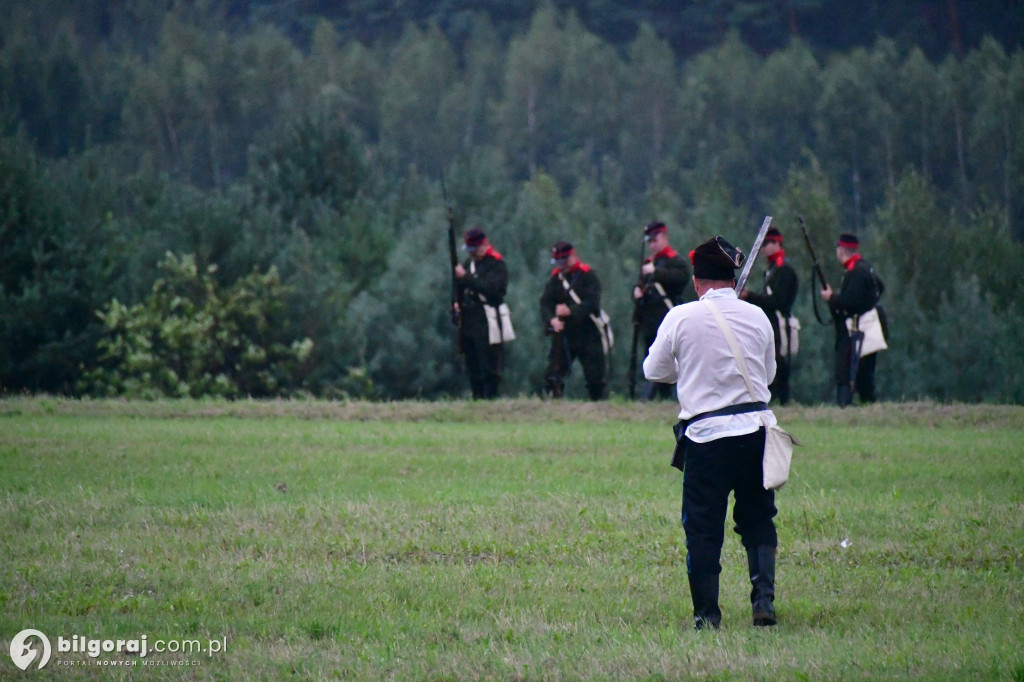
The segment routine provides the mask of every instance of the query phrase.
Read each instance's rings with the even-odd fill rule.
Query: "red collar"
[[[491,257],[499,261],[503,259],[502,255],[489,245],[488,248],[480,259]]]
[[[785,254],[784,250],[780,248],[777,252],[768,259],[775,267],[781,267],[783,263],[785,258]]]
[[[578,260],[574,267],[567,272],[563,273],[561,269],[556,267],[552,272],[552,276],[556,276],[560,274],[567,276],[580,272],[588,273],[591,269],[589,265]]]
[[[644,262],[650,262],[654,260],[669,258],[674,258],[679,254],[670,246],[666,246],[656,254],[649,258]]]
[[[848,271],[853,270],[856,265],[863,257],[858,253],[854,253],[848,260],[843,263],[843,267]]]

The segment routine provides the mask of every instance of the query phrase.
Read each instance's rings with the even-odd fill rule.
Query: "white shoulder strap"
[[[745,359],[741,351],[737,340],[733,332],[715,302],[710,299],[704,299],[704,303],[709,307],[722,331],[731,350],[736,360],[752,400],[756,401],[757,399],[754,393]]]
[[[569,295],[577,305],[581,305],[582,300],[574,290],[566,279],[560,274],[559,277],[565,290],[567,291]]]
[[[668,296],[663,286],[659,282],[654,282],[653,285],[656,291],[662,299],[667,308],[670,310],[674,307],[674,303],[672,301]]]

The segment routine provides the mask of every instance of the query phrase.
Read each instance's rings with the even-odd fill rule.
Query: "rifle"
[[[849,355],[849,371],[848,380],[852,390],[854,386],[859,365],[860,352],[863,344],[864,336],[863,332],[856,328],[848,334],[850,338]],[[804,239],[812,260],[812,286],[816,275],[822,289],[829,285],[819,264],[802,216],[798,216]],[[833,309],[829,306],[830,315],[838,336],[845,327],[845,320],[839,318]],[[819,312],[813,285],[811,295],[815,316],[819,324],[827,326],[828,322],[823,320]]]
[[[447,213],[448,225],[448,243],[450,259],[451,283],[451,316],[452,322],[456,327],[456,336],[457,352],[461,354],[464,350],[464,333],[461,312],[463,308],[463,300],[462,291],[455,273],[455,269],[458,264],[458,260],[456,248],[455,221],[453,210],[448,201],[443,174],[441,180],[442,194]]]
[[[632,346],[629,369],[629,396],[631,400],[635,398],[637,362],[638,361],[637,350],[639,336],[641,323],[641,308],[643,304],[644,296],[638,299],[634,299],[634,308],[632,320],[633,325]],[[643,241],[641,243],[639,260],[641,269],[644,261],[644,251],[647,243]],[[641,274],[636,285],[642,289],[646,286]]]
[[[736,282],[735,289],[737,293],[741,292],[748,278],[755,260],[763,242],[765,236],[772,223],[773,219],[771,216],[766,216],[752,246],[740,275]]]
[[[552,343],[550,351],[548,366],[548,372],[545,378],[546,391],[550,398],[562,398],[564,390],[564,378],[563,374],[566,357],[563,332],[556,332],[549,326],[546,331],[552,338]]]
[[[801,227],[802,233],[812,261],[811,284],[811,295],[813,308],[817,322],[822,325],[826,325],[829,323],[824,321],[819,313],[816,294],[814,285],[815,275],[823,290],[828,284],[818,260],[807,230],[804,219],[802,215],[798,215],[798,221]],[[831,313],[834,319],[834,313]]]

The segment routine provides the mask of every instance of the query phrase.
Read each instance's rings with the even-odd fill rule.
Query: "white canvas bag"
[[[797,356],[799,349],[799,333],[801,328],[799,320],[794,316],[784,317],[780,311],[775,311],[776,316],[779,324],[780,336],[780,343],[779,354],[783,356]]]
[[[503,303],[497,307],[485,304],[483,305],[485,312],[488,326],[489,344],[494,345],[505,343],[515,340],[515,334],[510,317],[510,310],[507,304]],[[498,320],[500,314],[500,328]]]
[[[877,307],[874,307],[858,317],[856,327],[864,334],[860,349],[860,358],[883,350],[888,348],[884,335]],[[846,323],[848,331],[852,333],[854,329],[854,318],[847,318]]]
[[[498,306],[489,305],[486,298],[482,293],[478,295],[484,309],[488,327],[488,340],[490,345],[496,345],[515,340],[515,335],[510,316],[510,310],[507,304],[503,303]],[[476,262],[470,262],[470,270],[474,275],[476,272]]]

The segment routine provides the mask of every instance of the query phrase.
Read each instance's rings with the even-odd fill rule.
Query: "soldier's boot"
[[[692,575],[688,573],[688,578],[693,608],[694,625],[695,630],[714,629],[719,629],[721,620],[721,612],[718,605],[719,589],[719,576],[715,574]]]
[[[777,620],[773,604],[775,592],[774,581],[775,568],[776,548],[768,546],[759,546],[755,548],[748,548],[747,553],[749,573],[752,586],[751,595],[753,618],[753,626],[772,626],[776,624]]]
[[[845,407],[852,404],[853,394],[851,387],[846,384],[837,385],[837,404],[841,407]]]

